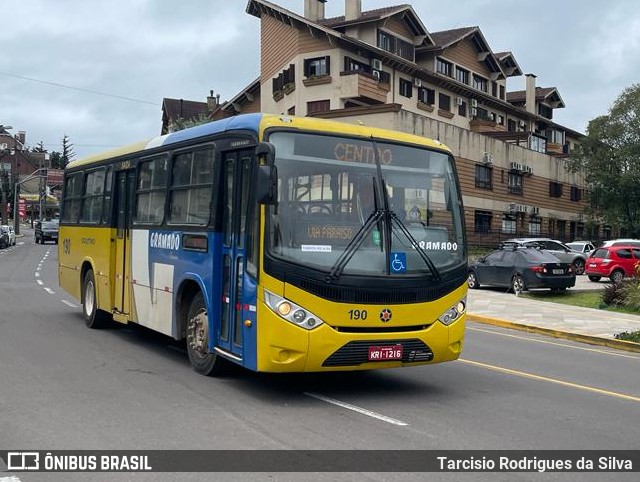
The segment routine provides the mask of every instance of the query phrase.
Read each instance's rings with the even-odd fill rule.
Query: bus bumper
[[[313,330],[308,331],[279,318],[260,302],[258,317],[261,321],[258,335],[258,371],[271,372],[311,372],[368,370],[438,363],[457,359],[462,351],[466,316],[466,312],[448,327],[437,321],[422,330],[406,332],[364,333],[350,333],[340,332],[325,324]],[[369,347],[403,345],[403,359],[388,361],[368,361]]]

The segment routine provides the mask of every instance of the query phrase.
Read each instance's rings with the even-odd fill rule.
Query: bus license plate
[[[403,355],[403,345],[394,345],[392,346],[373,346],[369,347],[368,354],[368,361],[373,361],[401,360]]]

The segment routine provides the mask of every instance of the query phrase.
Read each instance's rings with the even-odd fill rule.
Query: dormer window
[[[452,64],[449,62],[440,58],[438,58],[436,68],[438,73],[445,75],[449,77],[452,77]]]
[[[387,32],[378,29],[377,36],[377,47],[389,52],[397,55],[405,59],[414,62],[414,46],[410,43],[399,38]]]
[[[474,74],[473,77],[473,87],[478,90],[484,92],[488,92],[488,83],[487,79]]]
[[[467,85],[469,84],[469,71],[466,70],[459,67],[456,67],[456,79],[457,81]]]

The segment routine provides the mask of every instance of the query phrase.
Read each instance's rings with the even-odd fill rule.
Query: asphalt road
[[[0,449],[76,450],[141,449],[431,449],[575,449],[579,450],[640,449],[640,388],[640,356],[470,323],[462,359],[453,363],[379,372],[293,375],[254,374],[239,370],[226,378],[204,378],[191,370],[183,345],[135,326],[91,331],[83,325],[80,306],[57,286],[57,245],[35,245],[29,230],[15,248],[0,250]],[[75,474],[13,473],[20,480],[532,480],[540,480],[534,473],[470,474],[134,474]],[[631,474],[579,474],[585,480],[636,480]],[[543,480],[575,480],[578,474],[548,474]]]

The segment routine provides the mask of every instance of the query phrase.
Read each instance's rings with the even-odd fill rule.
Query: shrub
[[[624,304],[626,292],[627,291],[626,286],[631,282],[625,281],[618,283],[613,283],[609,285],[605,286],[602,292],[602,302],[607,305],[619,306],[623,306]]]
[[[637,331],[633,332],[623,332],[619,334],[616,334],[615,337],[617,339],[634,342],[639,343],[640,343],[640,331]]]
[[[627,283],[626,283],[622,290],[623,292],[623,304],[628,308],[636,311],[640,311],[640,283],[635,279]]]

